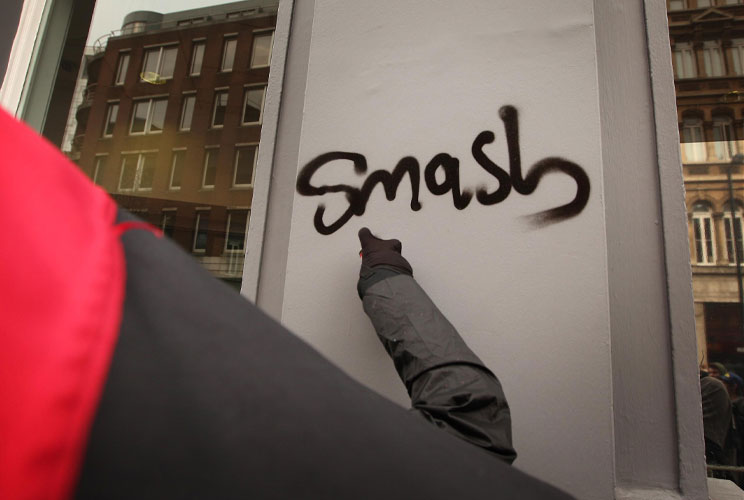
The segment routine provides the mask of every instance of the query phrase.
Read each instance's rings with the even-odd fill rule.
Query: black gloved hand
[[[363,267],[372,268],[381,265],[391,266],[403,273],[412,276],[413,274],[412,267],[405,258],[401,255],[402,245],[400,241],[396,239],[384,240],[378,238],[373,235],[368,228],[364,227],[358,233],[359,239],[362,247],[361,254]]]

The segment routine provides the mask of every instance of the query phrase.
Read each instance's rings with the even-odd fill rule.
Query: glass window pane
[[[151,115],[150,132],[155,132],[162,131],[164,127],[166,110],[167,106],[167,99],[160,99],[152,101],[151,111]]]
[[[163,212],[161,218],[160,228],[165,236],[166,236],[172,239],[175,231],[175,210],[169,210]]]
[[[142,73],[147,73],[149,72],[154,73],[158,73],[158,68],[160,52],[160,48],[156,48],[154,49],[150,49],[145,51]]]
[[[178,48],[174,46],[175,47],[165,47],[162,52],[160,67],[160,71],[159,71],[161,78],[172,78],[174,73],[178,50]]]
[[[220,91],[215,94],[213,116],[212,122],[212,126],[220,126],[224,125],[225,114],[227,106],[228,95],[228,91]]]
[[[111,136],[113,133],[116,121],[118,115],[119,103],[112,103],[108,105],[106,122],[104,130],[104,136]]]
[[[192,121],[196,97],[195,95],[188,95],[184,97],[181,116],[181,119],[179,127],[180,130],[185,131],[190,130]]]
[[[92,177],[92,181],[100,186],[102,183],[105,176],[106,164],[109,156],[97,156],[94,171]]]
[[[261,116],[264,98],[265,87],[251,87],[246,89],[245,94],[245,101],[243,115],[243,124],[252,123],[257,123],[261,121]]]
[[[214,187],[215,184],[218,154],[218,150],[214,149],[208,149],[205,153],[204,171],[203,176],[203,180],[202,187]]]
[[[148,189],[152,188],[156,165],[157,153],[147,153],[142,155],[141,156],[140,172],[139,189]]]
[[[122,155],[122,164],[118,189],[120,190],[133,190],[137,171],[138,155]]]
[[[258,67],[270,65],[272,38],[273,40],[273,33],[258,35],[254,37],[253,44],[251,62],[251,67]]]
[[[195,233],[193,247],[193,251],[205,251],[207,248],[209,217],[209,213],[206,211],[197,212],[196,220]]]
[[[180,188],[182,180],[183,167],[185,160],[186,150],[178,150],[173,152],[171,167],[170,188]]]
[[[253,175],[256,150],[256,146],[253,146],[236,148],[236,154],[234,180],[233,186],[245,186],[253,184]]]
[[[240,251],[244,250],[245,235],[246,233],[248,221],[248,210],[235,210],[228,213],[228,226],[225,250],[228,251]]]
[[[134,104],[133,117],[130,132],[133,133],[141,133],[145,131],[145,128],[149,109],[150,101],[139,101]]]
[[[117,69],[116,79],[115,81],[117,85],[124,85],[125,80],[130,58],[130,54],[128,52],[120,54]]]
[[[205,42],[195,42],[193,46],[192,53],[192,58],[190,72],[191,75],[197,75],[201,73],[202,64],[205,47]]]
[[[226,38],[224,41],[223,53],[221,69],[223,71],[231,71],[233,67],[237,41],[235,38]]]

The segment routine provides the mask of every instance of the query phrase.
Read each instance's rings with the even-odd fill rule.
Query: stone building
[[[668,0],[668,15],[673,64],[688,218],[699,358],[738,366],[744,349],[736,268],[736,246],[742,252],[742,208],[744,204],[744,171],[740,165],[732,165],[733,155],[744,152],[744,8],[740,0]],[[733,206],[729,190],[728,175],[732,174]]]

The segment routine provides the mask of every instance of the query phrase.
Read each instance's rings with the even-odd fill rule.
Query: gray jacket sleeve
[[[512,445],[510,411],[500,383],[496,377],[468,347],[452,325],[413,278],[400,273],[378,281],[364,291],[363,305],[410,396],[413,409],[434,425],[492,453],[508,463],[515,461],[516,453]]]

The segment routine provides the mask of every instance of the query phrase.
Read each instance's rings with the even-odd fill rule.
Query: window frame
[[[172,217],[172,224],[173,232],[175,232],[175,219],[177,215],[177,207],[165,207],[161,209],[161,214],[159,227],[164,236],[167,236],[172,239],[172,235],[168,235],[166,231],[166,217]]]
[[[220,68],[220,72],[224,73],[228,73],[233,71],[235,67],[235,60],[237,55],[238,33],[228,33],[223,36],[222,50]],[[232,55],[229,68],[226,68],[227,48],[229,43],[234,42],[234,48],[232,52]]]
[[[107,170],[106,169],[106,165],[109,159],[109,153],[97,153],[94,157],[94,167],[91,178],[92,182],[97,185],[103,187],[103,185],[99,178],[101,174],[101,161],[103,160],[104,164],[103,167],[103,171]]]
[[[247,207],[234,207],[227,209],[227,217],[225,234],[223,248],[223,254],[238,254],[246,252],[248,230],[250,223],[251,209]],[[243,243],[242,248],[236,249],[229,249],[228,244],[230,232],[232,216],[236,212],[246,212],[246,223],[243,234]]]
[[[732,118],[725,116],[717,115],[713,117],[711,130],[713,134],[713,143],[717,161],[729,161],[738,151],[735,134],[735,129]],[[723,154],[719,154],[721,146],[723,143]],[[720,139],[715,138],[717,134],[721,135]]]
[[[740,267],[744,262],[744,228],[744,212],[740,203],[734,203],[735,219],[737,223],[739,231],[739,238],[736,237],[736,228],[732,226],[731,209],[731,202],[724,203],[723,213],[724,235],[726,242],[726,251],[729,266],[736,266],[736,257],[733,252],[738,248],[740,252]]]
[[[233,175],[232,177],[231,188],[242,189],[253,188],[255,183],[256,167],[258,158],[259,144],[254,142],[252,143],[240,143],[235,145],[235,151],[233,165]],[[240,150],[253,148],[254,152],[252,165],[251,180],[250,184],[237,184],[236,181],[238,170],[238,163]]]
[[[704,133],[703,123],[701,119],[697,118],[687,118],[683,120],[681,137],[684,141],[680,143],[684,151],[686,163],[703,163],[707,161],[707,156],[706,143]],[[699,132],[700,141],[686,141],[686,134],[695,135],[695,131]]]
[[[104,138],[108,138],[113,137],[116,128],[116,124],[118,119],[118,114],[120,107],[120,101],[116,100],[112,101],[108,101],[107,104],[103,127],[101,137]],[[111,120],[112,114],[114,114],[113,123]],[[111,124],[111,130],[109,134],[109,124]]]
[[[208,246],[209,228],[209,215],[211,215],[211,207],[197,207],[195,210],[192,244],[191,249],[192,253],[199,254],[206,254]],[[196,243],[198,238],[201,219],[203,214],[207,214],[207,225],[205,230],[206,236],[204,248],[196,248]]]
[[[142,77],[146,71],[145,66],[147,62],[147,53],[158,50],[157,69],[155,72],[160,80],[169,80],[174,78],[178,58],[179,42],[170,42],[162,44],[145,46],[143,47],[142,66],[140,74],[140,82],[145,81]],[[168,76],[164,76],[162,71],[163,67],[163,55],[165,50],[170,48],[175,48],[176,52],[173,67],[173,74]]]
[[[673,50],[673,59],[675,68],[675,79],[685,79],[696,78],[699,72],[697,67],[696,54],[693,46],[689,43],[677,43]],[[685,64],[685,57],[688,57],[690,64],[688,68]],[[688,69],[690,70],[688,74]]]
[[[723,51],[720,42],[712,40],[703,41],[703,64],[705,72],[705,76],[709,78],[718,78],[726,76],[726,67],[723,55]],[[714,70],[717,65],[719,71],[717,75]]]
[[[214,90],[212,113],[210,123],[210,128],[215,129],[224,128],[225,118],[226,118],[229,99],[229,87],[221,87]],[[222,123],[218,124],[215,124],[215,119],[217,115],[217,97],[225,94],[225,102],[224,106],[225,110],[223,114]]]
[[[695,261],[695,265],[709,266],[716,265],[716,258],[717,254],[715,230],[714,221],[712,211],[708,206],[701,204],[695,204],[692,209],[693,241]],[[705,230],[706,224],[707,221],[710,234],[709,241],[706,237]],[[698,241],[700,241],[700,247],[704,251],[702,256],[698,251]],[[701,210],[696,210],[696,206],[701,208],[705,207],[705,211]],[[711,256],[706,252],[710,246]],[[699,240],[697,234],[698,230],[701,236]]]
[[[179,123],[178,127],[179,132],[186,132],[190,131],[193,124],[193,116],[195,111],[196,99],[197,92],[185,92],[182,94],[181,111],[180,109]],[[193,105],[191,111],[191,115],[189,119],[189,124],[187,128],[183,126],[186,108],[186,104],[189,99],[193,99]]]
[[[165,95],[152,96],[142,99],[137,99],[132,101],[132,115],[130,120],[129,135],[143,135],[160,134],[164,131],[168,106],[169,94],[163,94]],[[166,105],[163,121],[163,129],[152,131],[153,103],[156,101],[165,101]],[[132,129],[134,124],[135,112],[137,105],[144,102],[148,102],[148,107],[147,116],[145,122],[144,130],[140,132],[133,132]]]
[[[206,38],[200,38],[192,40],[192,49],[189,70],[189,76],[200,76],[203,68],[203,60],[206,49]],[[197,51],[197,47],[201,47],[201,55],[199,61],[199,71],[194,72],[194,68],[196,60]]]
[[[273,45],[274,41],[275,29],[267,29],[265,30],[256,30],[252,32],[253,37],[251,44],[251,57],[249,63],[249,68],[252,69],[265,68],[270,67],[273,53]],[[270,39],[268,61],[266,65],[258,65],[254,64],[255,56],[256,39],[260,37],[264,37],[268,35]]]
[[[130,62],[131,62],[131,49],[120,51],[118,55],[117,65],[117,69],[114,80],[114,86],[122,86],[126,83],[126,78]]]
[[[244,86],[243,107],[242,105],[241,121],[240,125],[243,126],[262,125],[263,121],[263,112],[268,84],[269,83],[263,83],[261,84],[248,84]],[[262,94],[260,106],[259,111],[259,117],[258,121],[252,122],[248,122],[244,121],[245,116],[245,112],[248,100],[248,94],[251,89],[255,89],[260,87],[262,90]]]
[[[183,165],[181,165],[182,170],[181,173],[180,186],[174,186],[173,183],[174,173],[175,175],[176,160],[178,156],[178,153],[183,152],[183,160],[185,163],[187,148],[185,147],[179,147],[171,149],[171,155],[170,168],[168,188],[169,191],[180,191],[182,187],[183,175]]]
[[[215,180],[214,178],[215,183],[211,185],[205,185],[207,171],[208,161],[212,154],[212,153],[216,153],[216,155],[219,155],[220,147],[218,146],[206,146],[202,149],[204,150],[204,155],[202,165],[203,168],[200,186],[200,190],[214,190],[216,185],[216,179],[217,163],[220,156],[216,156],[215,163]]]
[[[122,151],[120,155],[121,160],[120,165],[120,172],[117,187],[117,192],[125,193],[134,192],[149,192],[153,190],[152,186],[143,188],[141,185],[142,173],[144,165],[144,160],[147,155],[154,154],[156,164],[158,159],[159,150],[141,150],[139,151]],[[137,163],[135,169],[135,175],[132,188],[122,188],[121,184],[124,171],[124,164],[126,157],[134,156],[137,155]],[[153,185],[154,183],[154,173],[153,175]]]

